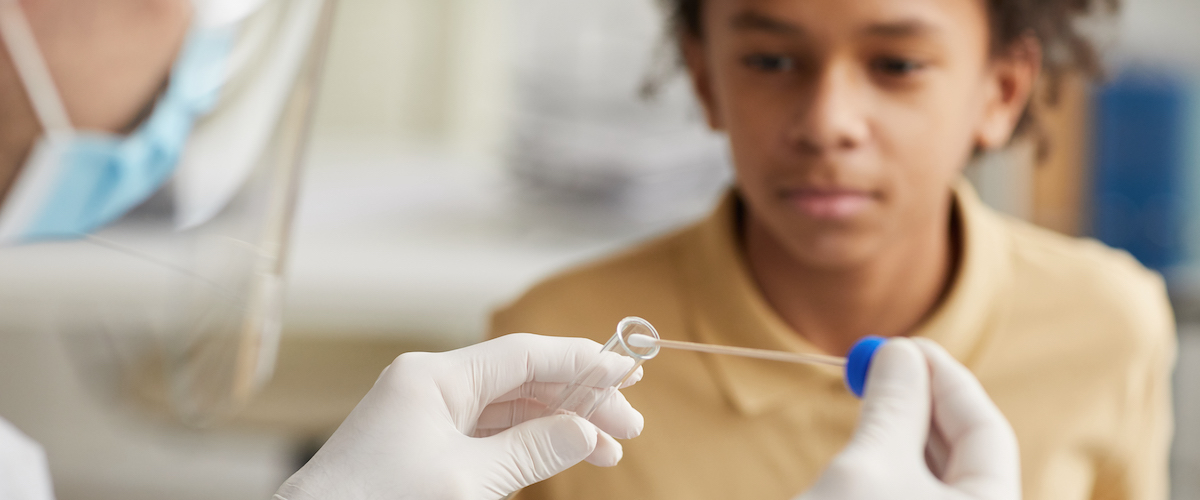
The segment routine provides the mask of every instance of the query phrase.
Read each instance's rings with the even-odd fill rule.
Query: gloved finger
[[[587,462],[600,467],[609,467],[617,465],[620,460],[623,456],[623,447],[611,436],[602,431],[598,433],[596,446],[592,453],[585,459]]]
[[[611,395],[602,402],[588,419],[600,429],[606,433],[619,439],[630,439],[639,436],[644,426],[644,417],[636,410],[630,404],[623,394],[619,391],[612,391]]]
[[[875,355],[868,374],[860,420],[850,446],[874,448],[885,450],[910,450],[919,457],[925,446],[930,419],[929,368],[920,350],[910,339],[899,338],[887,341]]]
[[[556,404],[569,384],[530,382],[498,398],[483,408],[476,420],[476,430],[504,429],[521,423],[528,420],[545,416],[551,413],[549,405]],[[607,390],[601,389],[578,388],[582,391],[588,391],[588,394],[581,394],[577,397],[582,401],[593,401],[600,397]],[[479,431],[475,435],[482,435]]]
[[[927,340],[917,344],[930,362],[934,421],[945,437],[950,453],[943,481],[961,490],[995,498],[1018,498],[1020,488],[1019,455],[1016,439],[1010,425],[971,372],[935,343]]]
[[[530,382],[524,384],[493,400],[492,403],[496,403],[521,399],[535,399],[545,402],[552,401],[558,397],[568,385],[567,383],[547,382]]]
[[[476,436],[482,436],[494,434],[499,431],[518,425],[526,421],[546,415],[549,408],[543,403],[532,399],[518,399],[518,400],[494,403],[484,408],[476,423]]]
[[[570,384],[559,382],[535,382],[526,383],[493,400],[492,403],[510,401],[525,398],[535,399],[545,402],[552,401],[562,394],[562,391]],[[623,380],[618,388],[622,389],[632,386],[642,379],[644,372],[643,368],[639,366],[631,375]],[[596,387],[597,391],[609,388],[612,384]]]
[[[638,366],[634,372],[630,376],[623,380],[618,388],[623,389],[631,386],[637,383],[643,378],[644,374],[644,367]]]
[[[545,402],[554,401],[570,383],[552,382],[528,382],[493,400],[493,403],[509,401],[526,398],[535,399]],[[633,385],[642,379],[644,371],[640,365],[631,375],[624,380],[618,388],[623,389]],[[612,384],[592,387],[598,391],[608,389]]]
[[[531,398],[490,404],[481,412],[472,435],[476,437],[486,437],[531,419],[546,415],[548,407],[540,401]],[[644,425],[644,417],[632,407],[620,391],[612,391],[611,395],[599,404],[588,420],[605,432],[621,439],[629,439],[639,435]]]
[[[458,362],[442,364],[445,368],[461,372],[465,366],[472,377],[445,377],[443,392],[475,394],[480,402],[480,408],[528,382],[566,383],[578,380],[587,386],[606,387],[616,384],[633,367],[634,361],[630,358],[614,353],[601,353],[602,345],[588,339],[547,337],[530,334],[512,334],[449,352],[444,355],[456,357]]]
[[[572,415],[555,415],[548,417],[531,420],[485,439],[492,451],[488,453],[478,453],[472,457],[498,477],[513,477],[515,490],[546,479],[567,469],[592,455],[596,448],[601,432],[593,425],[580,417]]]
[[[949,445],[940,429],[935,425],[931,421],[930,432],[925,451],[925,457],[928,468],[933,475],[939,479],[943,478],[945,474],[946,466],[949,460],[950,452]]]

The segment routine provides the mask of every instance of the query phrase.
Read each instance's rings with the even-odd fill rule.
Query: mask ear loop
[[[73,130],[69,116],[34,36],[18,0],[0,0],[0,36],[9,52],[18,76],[25,88],[38,119],[47,135],[71,134]]]

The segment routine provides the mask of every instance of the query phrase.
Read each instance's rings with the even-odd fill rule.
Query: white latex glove
[[[972,374],[935,343],[926,339],[893,339],[884,344],[877,353],[868,376],[860,422],[850,444],[836,457],[811,490],[801,496],[800,500],[874,500],[878,499],[963,500],[1019,500],[1021,496],[1018,447],[1011,427]],[[929,450],[932,456],[943,455],[944,463],[934,466],[942,471],[935,475],[926,461],[927,446],[937,448],[943,445],[945,450]],[[931,424],[940,438],[930,441]]]
[[[0,500],[53,500],[54,497],[46,458],[41,446],[26,436],[4,419],[0,419]]]
[[[616,465],[622,455],[622,447],[612,438],[636,438],[645,422],[618,391],[587,420],[570,414],[521,421],[524,415],[535,415],[546,407],[531,398],[549,400],[593,362],[599,362],[610,374],[596,386],[611,386],[634,365],[631,359],[614,353],[601,353],[601,345],[589,340],[514,334],[446,353],[405,353],[385,369],[369,392],[314,457],[279,489],[275,499],[498,499],[521,488],[550,477],[583,460],[602,466]],[[641,368],[625,385],[631,385],[641,378]]]

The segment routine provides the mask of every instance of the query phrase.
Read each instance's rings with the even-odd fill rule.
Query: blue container
[[[1162,271],[1184,262],[1188,256],[1186,218],[1189,177],[1184,172],[1191,153],[1186,139],[1190,109],[1187,85],[1163,72],[1143,71],[1127,72],[1098,91],[1095,96],[1094,160],[1095,164],[1092,204],[1092,234],[1108,245],[1127,250],[1147,266]]]

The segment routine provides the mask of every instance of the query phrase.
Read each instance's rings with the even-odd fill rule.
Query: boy
[[[671,0],[681,52],[711,127],[729,135],[736,174],[735,187],[709,218],[676,234],[541,283],[494,318],[492,332],[559,332],[605,340],[621,317],[635,314],[651,321],[665,338],[792,351],[843,354],[862,335],[914,336],[934,339],[972,369],[1011,422],[1020,442],[1026,500],[1166,499],[1170,419],[1169,382],[1174,355],[1174,327],[1162,280],[1121,252],[1038,229],[986,209],[959,175],[978,152],[1002,147],[1027,125],[1027,105],[1041,71],[1094,70],[1095,55],[1072,30],[1073,19],[1091,7],[1085,0]],[[690,353],[665,352],[651,363],[648,380],[625,394],[653,426],[627,447],[620,468],[578,468],[525,490],[521,498],[788,499],[808,487],[850,435],[859,407],[834,370]]]

